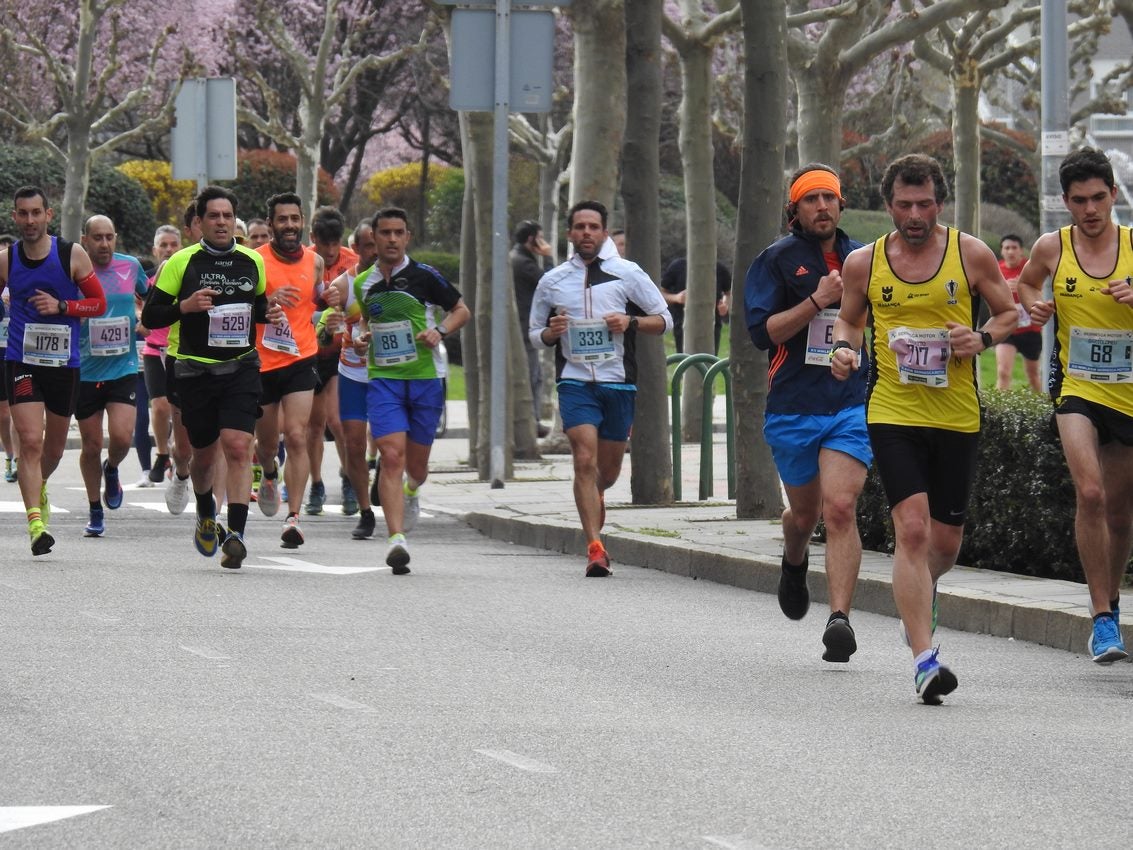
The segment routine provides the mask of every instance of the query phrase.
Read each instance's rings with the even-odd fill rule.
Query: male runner
[[[957,676],[938,660],[939,647],[933,649],[936,581],[953,566],[960,547],[980,428],[980,409],[975,377],[975,357],[1008,335],[1017,322],[1014,306],[993,252],[976,238],[936,223],[948,191],[940,165],[930,157],[914,153],[895,160],[885,171],[880,189],[896,230],[849,255],[844,265],[841,309],[834,327],[831,366],[834,377],[846,381],[860,366],[857,352],[862,345],[868,309],[872,318],[870,393],[867,404],[867,420],[874,455],[890,507],[896,539],[893,567],[893,592],[915,661],[914,679],[917,696],[932,705],[957,687]],[[980,331],[974,330],[980,297],[987,302],[992,317]]]
[[[135,334],[137,319],[137,299],[145,299],[148,289],[145,272],[134,257],[116,252],[117,236],[114,224],[106,215],[93,215],[84,223],[81,241],[91,259],[105,295],[107,308],[102,316],[89,318],[80,327],[80,386],[76,414],[81,440],[80,465],[89,505],[89,520],[84,530],[86,537],[99,537],[105,532],[104,503],[106,508],[116,510],[121,506],[124,494],[120,481],[118,466],[128,453],[132,441],[136,418],[138,367]],[[107,459],[102,461],[104,411],[108,436]],[[105,479],[101,500],[98,490]]]
[[[53,213],[42,188],[21,187],[14,195],[13,217],[20,234],[20,240],[0,254],[0,290],[6,285],[9,293],[10,321],[5,366],[5,379],[13,424],[19,441],[21,460],[18,482],[25,506],[32,553],[38,555],[49,553],[55,542],[47,527],[51,513],[46,483],[62,457],[77,398],[79,381],[79,319],[101,316],[106,310],[106,299],[89,257],[81,246],[47,234]]]
[[[1006,234],[1000,240],[1000,269],[1012,292],[1018,314],[1017,328],[1010,336],[996,347],[997,389],[1002,390],[1010,389],[1016,354],[1022,356],[1026,378],[1031,389],[1036,392],[1041,392],[1039,362],[1042,346],[1041,326],[1033,323],[1018,301],[1017,282],[1027,260],[1024,252],[1021,238],[1013,234]]]

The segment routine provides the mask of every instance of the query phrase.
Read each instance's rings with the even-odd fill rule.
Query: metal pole
[[[493,162],[492,259],[490,416],[489,427],[490,449],[489,475],[492,489],[503,489],[505,475],[505,444],[507,401],[507,331],[506,322],[508,229],[507,224],[508,189],[508,127],[510,72],[510,0],[496,0],[494,125],[493,140]]]
[[[1042,0],[1041,19],[1041,167],[1040,232],[1050,232],[1070,223],[1070,217],[1062,201],[1062,193],[1058,177],[1058,166],[1069,151],[1068,61],[1066,0]],[[1049,357],[1053,343],[1053,324],[1048,322],[1043,331],[1043,355],[1041,360],[1044,384],[1049,374]],[[1049,278],[1044,285],[1044,298],[1053,297]]]

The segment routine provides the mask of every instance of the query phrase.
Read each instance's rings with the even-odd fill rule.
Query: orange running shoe
[[[592,541],[588,547],[588,562],[585,573],[586,577],[606,577],[612,575],[612,571],[609,558],[601,542],[597,541]]]

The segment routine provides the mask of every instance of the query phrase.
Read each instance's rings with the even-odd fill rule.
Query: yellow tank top
[[[874,242],[868,292],[873,332],[871,343],[874,367],[866,415],[869,423],[929,427],[969,433],[980,430],[980,416],[974,360],[967,361],[951,356],[946,321],[974,327],[977,309],[961,262],[958,231],[948,227],[945,252],[938,270],[928,279],[917,283],[900,280],[890,267],[885,252],[888,235]]]
[[[1133,231],[1127,226],[1118,226],[1118,250],[1113,272],[1102,277],[1092,277],[1083,270],[1076,255],[1071,237],[1072,227],[1060,228],[1061,254],[1052,281],[1055,310],[1055,346],[1051,359],[1051,396],[1057,405],[1065,397],[1076,397],[1100,404],[1133,417],[1133,309],[1100,292],[1110,281],[1133,276]]]

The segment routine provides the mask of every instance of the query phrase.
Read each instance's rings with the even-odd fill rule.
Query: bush
[[[196,194],[196,183],[192,180],[173,180],[171,163],[163,160],[130,160],[118,166],[119,171],[137,181],[143,187],[149,199],[157,223],[174,225],[181,229],[184,211]]]
[[[277,193],[295,191],[297,162],[293,155],[270,150],[246,150],[237,153],[237,179],[230,181],[218,181],[219,185],[229,188],[237,197],[238,203],[237,215],[246,221],[253,218],[267,218],[267,199]],[[322,205],[335,205],[338,201],[338,192],[330,175],[320,167],[317,184],[317,204]],[[309,220],[312,211],[306,210],[305,214]]]
[[[459,251],[462,226],[462,216],[465,181],[463,169],[454,167],[446,170],[429,191],[427,197],[428,211],[427,216],[428,244],[439,249]]]
[[[1048,399],[1021,388],[1007,392],[989,391],[983,394],[983,425],[977,458],[976,475],[970,497],[964,543],[957,561],[963,565],[1041,577],[1085,582],[1076,550],[1074,530],[1075,493],[1052,420],[1052,406]],[[887,503],[875,467],[869,473],[858,507],[858,522],[864,548],[892,553],[894,539]]]

